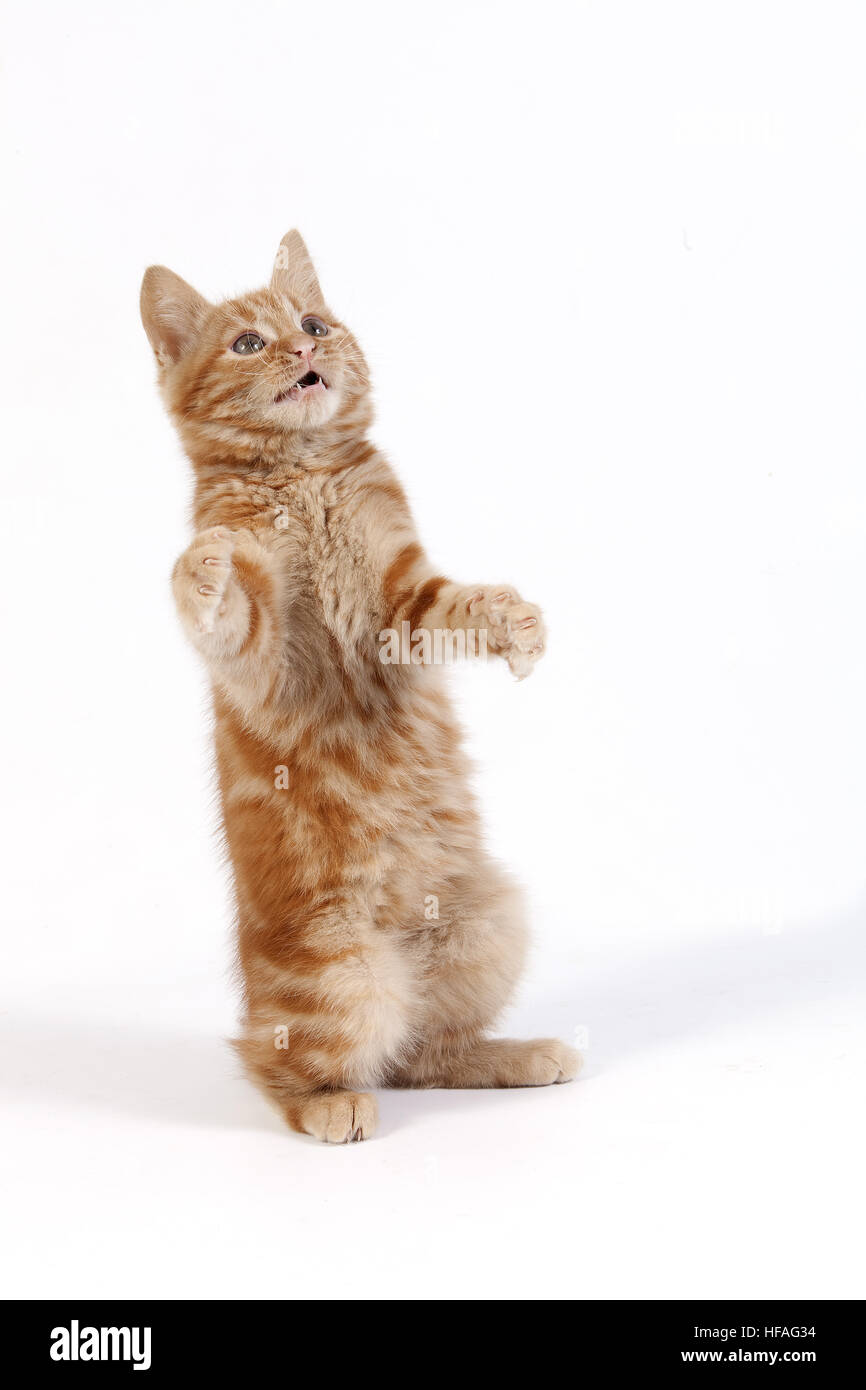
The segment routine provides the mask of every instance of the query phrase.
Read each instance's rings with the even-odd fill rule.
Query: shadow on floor
[[[787,928],[777,934],[738,929],[723,934],[680,939],[676,944],[638,952],[618,944],[609,956],[599,956],[574,970],[516,1013],[520,1032],[552,1030],[572,1042],[577,1028],[589,1031],[591,1070],[607,1069],[648,1050],[742,1025],[752,1031],[757,1022],[847,996],[866,997],[866,909],[843,919]]]
[[[90,1026],[85,1020],[0,1015],[0,1089],[24,1093],[172,1122],[227,1128],[280,1129],[280,1121],[244,1078],[230,1046],[224,1039],[145,1030],[95,1020]]]
[[[862,990],[866,976],[866,938],[859,916],[814,928],[806,926],[773,935],[740,932],[683,942],[644,955],[598,959],[515,1013],[513,1034],[573,1037],[575,1028],[586,1026],[590,1033],[590,1073],[605,1071],[641,1052],[789,1010]],[[173,1123],[284,1133],[280,1119],[244,1078],[228,1042],[216,1036],[186,1035],[95,1021],[0,1014],[0,1088],[20,1096],[29,1094]],[[387,1101],[388,1128],[431,1113],[496,1105],[508,1098],[497,1092],[392,1092]]]

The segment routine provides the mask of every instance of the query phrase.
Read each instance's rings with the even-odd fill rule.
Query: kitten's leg
[[[394,1058],[405,1054],[412,1029],[414,977],[410,962],[359,910],[324,906],[301,923],[276,923],[274,929],[241,922],[241,954],[248,1004],[244,1036],[235,1044],[251,1078],[276,1106],[291,1128],[329,1143],[340,1143],[369,1138],[375,1129],[378,1105],[366,1089],[381,1082]]]
[[[433,1088],[499,1088],[544,1086],[573,1080],[580,1068],[582,1058],[576,1050],[557,1039],[513,1040],[467,1035],[456,1038],[452,1035],[444,1035],[425,1044],[411,1061],[393,1072],[390,1082],[393,1086]]]
[[[504,657],[513,673],[520,679],[531,673],[545,649],[546,631],[541,611],[537,606],[523,601],[515,588],[509,585],[463,586],[430,573],[430,567],[417,545],[405,547],[393,561],[384,578],[384,593],[387,615],[386,629],[399,630],[402,622],[408,622],[410,633],[418,631],[431,633],[430,651],[437,650],[433,634],[461,632],[474,635],[474,650],[477,654],[482,642],[490,652]]]
[[[374,1096],[360,1087],[374,1084],[379,1078],[374,1068],[365,1075],[354,1072],[348,1057],[352,1022],[346,1010],[331,1007],[319,1016],[305,1016],[298,1012],[309,1005],[297,992],[281,1006],[270,1000],[256,1007],[246,1024],[244,1036],[234,1042],[250,1079],[271,1101],[291,1129],[329,1143],[345,1143],[368,1139],[375,1133],[379,1108]]]
[[[424,955],[424,1013],[419,1023],[420,1040],[411,1056],[389,1072],[389,1085],[413,1087],[512,1087],[548,1085],[573,1079],[581,1063],[578,1052],[557,1039],[514,1040],[486,1036],[510,998],[525,961],[527,937],[522,895],[497,865],[482,859],[466,877],[452,882],[439,899],[440,922],[418,944]]]
[[[172,577],[173,592],[183,628],[218,680],[229,689],[262,702],[268,695],[279,667],[279,615],[278,574],[269,554],[250,533],[219,526],[199,533],[176,563]]]
[[[287,1032],[286,1046],[293,1056],[284,1060],[276,1050],[285,1024],[276,1021],[283,1013],[265,1010],[257,1019],[248,1021],[245,1036],[235,1041],[235,1047],[244,1062],[249,1078],[273,1104],[291,1129],[328,1143],[356,1142],[373,1137],[378,1121],[378,1106],[375,1096],[366,1091],[347,1087],[339,1060],[327,1056],[330,1040],[340,1032],[340,1022],[320,1023],[318,1036],[314,1030],[302,1035],[296,1026]],[[379,1078],[373,1075],[360,1081],[358,1086],[374,1084]]]

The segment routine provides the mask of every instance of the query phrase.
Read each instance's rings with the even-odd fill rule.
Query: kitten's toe
[[[580,1052],[566,1044],[559,1042],[558,1047],[558,1063],[560,1071],[554,1084],[559,1084],[573,1080],[579,1073],[583,1065],[583,1057]]]
[[[582,1055],[573,1048],[557,1039],[540,1039],[533,1042],[530,1069],[532,1077],[530,1084],[539,1085],[561,1084],[574,1079],[582,1065]]]
[[[532,672],[536,663],[544,653],[546,641],[546,631],[541,611],[536,605],[523,601],[514,588],[500,588],[486,592],[483,598],[490,625],[490,636],[495,648],[505,657],[511,671],[520,680]]]
[[[546,631],[541,612],[535,605],[522,603],[514,605],[508,613],[507,622],[508,641],[507,658],[511,671],[520,679],[531,673],[536,663],[544,653],[546,638]]]
[[[297,1128],[315,1138],[327,1143],[340,1144],[360,1141],[371,1137],[375,1130],[378,1116],[377,1103],[374,1096],[368,1093],[335,1092],[317,1095],[305,1101],[299,1114]]]

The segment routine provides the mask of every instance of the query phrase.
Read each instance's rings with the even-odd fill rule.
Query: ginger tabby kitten
[[[419,543],[403,489],[367,434],[372,416],[367,365],[353,336],[327,307],[302,238],[293,230],[281,242],[270,287],[215,306],[163,266],[147,269],[141,290],[141,316],[157,360],[161,391],[195,471],[194,538],[174,568],[173,588],[180,619],[212,679],[222,817],[233,869],[244,996],[243,1034],[236,1044],[249,1075],[278,1106],[291,1128],[333,1143],[364,1139],[374,1132],[378,1110],[370,1087],[491,1087],[544,1085],[573,1078],[579,1054],[558,1040],[497,1040],[487,1034],[509,999],[525,960],[526,930],[519,892],[484,849],[459,737],[438,666],[430,659],[383,662],[383,632],[473,632],[521,678],[531,672],[545,645],[541,614],[509,585],[460,585],[438,574]]]

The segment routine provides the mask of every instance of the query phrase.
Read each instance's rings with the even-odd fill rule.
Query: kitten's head
[[[141,316],[158,364],[160,384],[169,408],[192,452],[219,444],[246,454],[274,452],[282,443],[309,437],[333,423],[351,427],[365,423],[369,410],[369,379],[366,363],[354,337],[327,307],[305,244],[297,231],[291,231],[281,241],[269,287],[217,305],[209,303],[181,278],[162,266],[151,266],[145,274],[141,292]]]

